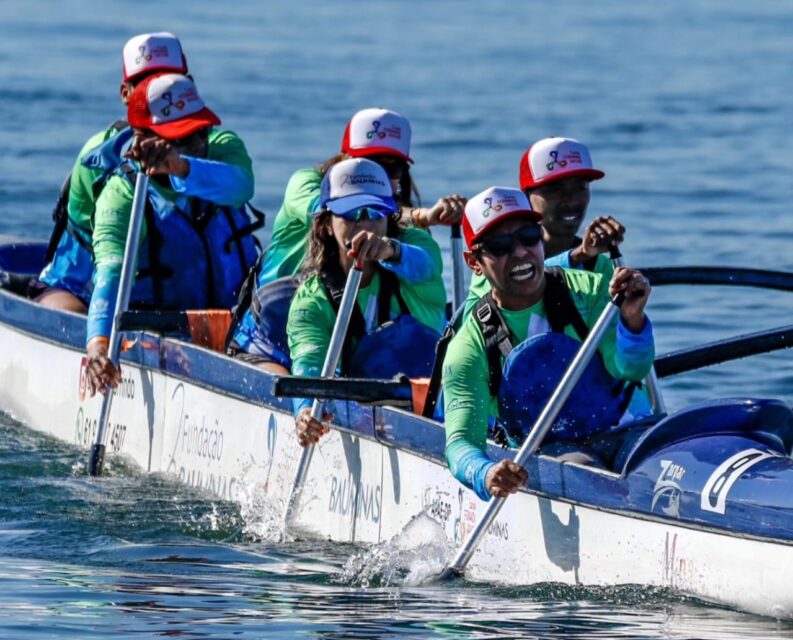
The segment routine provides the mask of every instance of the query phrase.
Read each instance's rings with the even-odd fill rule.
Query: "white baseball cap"
[[[370,206],[386,210],[390,213],[396,212],[397,208],[389,178],[384,169],[375,162],[362,158],[352,158],[340,162],[330,168],[324,177],[321,186],[320,206],[335,213],[342,214],[366,206]]]
[[[470,198],[465,207],[462,225],[464,237],[469,249],[492,227],[514,216],[524,216],[535,222],[541,222],[543,218],[542,214],[533,209],[527,197],[521,190],[514,188],[493,186]]]
[[[396,112],[380,108],[368,108],[357,112],[346,125],[341,147],[342,152],[354,157],[362,157],[381,154],[394,155],[412,163],[410,155],[411,129],[409,121],[403,116]]]
[[[581,176],[590,180],[596,180],[604,177],[605,173],[594,168],[588,148],[577,139],[558,137],[550,137],[534,143],[523,155],[520,162],[519,175],[521,189],[530,189],[555,180],[575,176]]]
[[[122,52],[123,81],[129,81],[143,73],[154,71],[171,71],[185,74],[188,70],[187,63],[179,40],[174,34],[167,32],[160,32],[148,34],[141,34],[130,39],[125,45]]]

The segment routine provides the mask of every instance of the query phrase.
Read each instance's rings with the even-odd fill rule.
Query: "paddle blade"
[[[103,472],[105,452],[106,448],[104,444],[93,444],[91,450],[89,461],[88,472],[90,476],[96,477],[101,476]]]

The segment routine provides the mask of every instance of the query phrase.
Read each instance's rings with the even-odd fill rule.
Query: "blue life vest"
[[[362,336],[352,354],[349,363],[345,368],[346,376],[376,379],[391,378],[398,374],[404,374],[411,378],[427,377],[431,373],[435,350],[440,334],[404,312],[396,318],[388,321]]]
[[[238,302],[232,313],[232,319],[227,338],[226,351],[228,355],[234,356],[240,351],[266,358],[291,370],[287,333],[286,329],[290,305],[299,284],[299,279],[295,276],[286,276],[271,281],[255,289],[259,269],[264,254],[262,254],[250,270],[240,291]]]
[[[170,202],[150,185],[147,193],[148,199],[145,211],[147,235],[138,252],[136,281],[132,291],[131,302],[140,308],[173,309],[231,308],[235,303],[239,288],[257,256],[257,247],[251,230],[256,226],[243,208],[221,206],[193,197],[189,198],[190,212],[183,211]],[[131,181],[134,173],[126,163],[117,172]]]
[[[490,292],[474,306],[473,314],[483,333],[488,362],[491,394],[498,397],[499,418],[491,428],[491,436],[498,441],[515,446],[520,444],[536,420],[582,344],[562,333],[571,324],[581,341],[585,340],[589,330],[572,300],[562,269],[550,268],[545,270],[546,284],[543,300],[551,332],[528,338],[516,347],[512,346],[512,336]],[[627,408],[637,384],[615,379],[607,372],[599,352],[592,359],[545,439],[546,443],[556,440],[576,440],[608,429],[617,424]]]
[[[378,312],[378,326],[372,331],[366,331],[365,321],[359,307],[355,304],[342,354],[343,376],[376,379],[391,378],[398,374],[403,374],[413,378],[430,376],[436,347],[440,334],[412,317],[399,289],[399,280],[393,272],[379,268],[380,282],[377,304]],[[334,286],[324,276],[322,282],[333,307],[338,312],[343,290],[343,286]],[[401,313],[395,319],[390,318],[391,298],[395,296]],[[353,339],[357,340],[356,347],[352,347]]]
[[[93,215],[90,228],[79,228],[68,215],[68,205],[71,183],[70,173],[62,187],[52,214],[54,225],[45,256],[45,266],[38,279],[48,286],[68,291],[88,305],[93,289],[94,260],[92,245]],[[92,183],[92,189],[94,201],[98,198],[106,182],[123,160],[121,153],[130,140],[133,133],[126,121],[118,121],[109,127],[116,132],[102,143],[87,153],[80,163],[89,168],[100,172]]]
[[[526,437],[582,344],[561,332],[551,332],[531,337],[521,343],[511,351],[504,363],[498,399],[500,424],[512,440],[520,442]],[[617,425],[630,402],[630,393],[624,381],[613,378],[606,369],[599,353],[593,357],[555,421],[544,442],[581,439]]]

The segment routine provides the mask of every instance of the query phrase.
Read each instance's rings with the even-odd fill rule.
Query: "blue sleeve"
[[[544,264],[545,267],[559,267],[569,269],[583,269],[583,265],[576,267],[571,265],[570,260],[570,254],[573,250],[569,250],[545,259]]]
[[[252,198],[254,190],[252,174],[241,167],[233,164],[200,158],[184,156],[190,162],[190,171],[186,178],[170,176],[171,187],[178,193],[198,198],[221,205],[239,207]]]
[[[386,269],[393,272],[400,278],[413,283],[421,283],[428,282],[434,277],[434,267],[432,258],[426,250],[417,246],[404,243],[400,243],[402,252],[399,262],[379,261],[379,264]]]
[[[449,467],[454,477],[464,485],[474,491],[480,499],[487,501],[492,497],[486,487],[485,480],[488,472],[495,463],[489,459],[485,452],[472,443],[462,439],[458,439],[448,445],[445,452]]]
[[[97,336],[109,337],[111,332],[116,303],[116,299],[120,282],[121,264],[116,265],[97,265],[96,280],[90,302],[87,321],[87,335],[86,342]]]
[[[619,369],[623,371],[644,371],[642,378],[649,373],[654,361],[655,352],[653,328],[649,317],[645,315],[645,325],[640,333],[634,333],[624,325],[620,316],[617,324],[616,335],[616,349],[615,356]]]

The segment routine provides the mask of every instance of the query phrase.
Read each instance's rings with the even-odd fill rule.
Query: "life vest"
[[[106,182],[123,161],[121,154],[124,147],[132,137],[133,133],[126,120],[120,120],[113,123],[108,130],[115,130],[114,134],[83,157],[80,163],[89,168],[100,172],[92,183],[92,191],[95,203]],[[71,182],[71,172],[67,176],[62,186],[57,200],[52,212],[54,226],[45,256],[45,264],[51,263],[64,232],[71,233],[79,245],[92,257],[90,230],[78,229],[68,217],[68,205]]]
[[[410,377],[422,377],[430,375],[436,345],[440,334],[412,317],[400,291],[399,280],[393,272],[378,267],[380,282],[377,303],[377,327],[371,331],[367,331],[364,317],[357,304],[354,307],[342,352],[342,374],[347,377],[370,378],[391,378],[398,374],[404,374]],[[344,288],[323,276],[321,280],[328,298],[337,314]],[[401,313],[394,319],[390,318],[391,298],[396,298]],[[358,343],[353,347],[354,339]]]
[[[546,286],[543,300],[551,332],[530,337],[513,349],[511,333],[490,292],[474,306],[473,315],[484,335],[489,371],[490,394],[498,397],[499,417],[491,431],[491,437],[505,444],[517,445],[524,439],[554,391],[568,366],[580,348],[581,343],[564,334],[564,329],[571,324],[581,341],[586,340],[589,330],[572,300],[562,270],[558,268],[546,269]],[[576,440],[607,429],[617,424],[627,408],[637,384],[615,379],[607,371],[599,352],[592,359],[555,421],[545,441]]]
[[[138,252],[136,279],[130,301],[139,308],[184,309],[230,308],[234,305],[240,285],[257,257],[257,244],[252,232],[259,224],[251,220],[244,208],[222,206],[193,197],[188,199],[190,211],[183,211],[165,198],[153,187],[149,186],[145,211],[147,235]],[[116,171],[132,183],[134,179],[134,171],[130,165],[125,163]]]

